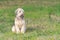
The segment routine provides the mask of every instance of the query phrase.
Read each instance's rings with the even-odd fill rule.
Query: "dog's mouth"
[[[19,16],[16,18],[19,20],[24,18],[24,15],[23,14]]]
[[[20,15],[21,18],[25,18],[24,17],[23,13],[22,15]]]

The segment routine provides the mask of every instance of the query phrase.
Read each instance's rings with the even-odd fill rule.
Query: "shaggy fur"
[[[25,33],[26,30],[24,17],[24,10],[22,8],[18,8],[15,12],[16,13],[15,22],[14,26],[12,28],[12,32],[14,32],[18,34],[19,33]]]

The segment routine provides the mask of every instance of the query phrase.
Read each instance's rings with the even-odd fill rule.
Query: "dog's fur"
[[[15,22],[14,26],[12,28],[12,32],[14,32],[18,34],[19,33],[25,33],[26,29],[25,24],[26,26],[24,18],[24,10],[22,8],[18,8],[15,12],[16,13]]]

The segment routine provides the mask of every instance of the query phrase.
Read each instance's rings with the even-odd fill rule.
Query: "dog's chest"
[[[15,24],[19,25],[23,25],[25,23],[24,20],[20,19],[21,20],[15,19]]]

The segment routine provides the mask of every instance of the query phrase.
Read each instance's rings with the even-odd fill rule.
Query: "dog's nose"
[[[25,16],[23,14],[19,16],[22,18]]]
[[[23,13],[21,16],[22,17],[24,17]]]
[[[18,12],[21,13],[21,11]]]

